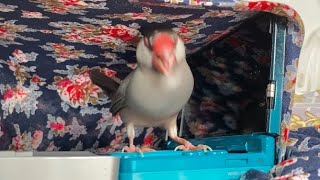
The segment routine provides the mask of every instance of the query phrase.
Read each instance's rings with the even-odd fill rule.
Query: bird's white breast
[[[137,70],[133,76],[129,84],[127,91],[127,100],[128,108],[144,117],[142,119],[149,119],[152,121],[165,119],[171,117],[179,112],[187,102],[191,95],[193,88],[194,84],[194,80],[191,72],[189,67],[186,63],[181,65],[178,69],[168,76],[160,75],[154,72],[144,72]]]

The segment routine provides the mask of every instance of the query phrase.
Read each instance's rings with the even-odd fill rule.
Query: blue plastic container
[[[120,169],[120,179],[123,180],[158,180],[185,179],[183,180],[202,179],[212,177],[215,179],[238,179],[243,173],[252,168],[267,172],[274,164],[275,150],[275,142],[274,137],[267,135],[247,135],[245,136],[232,136],[215,138],[194,139],[190,141],[195,144],[205,143],[216,150],[207,152],[201,151],[175,151],[169,150],[153,152],[146,152],[143,157],[138,153],[113,153],[113,156],[117,156],[121,158]],[[172,143],[168,147],[176,148],[176,144]]]

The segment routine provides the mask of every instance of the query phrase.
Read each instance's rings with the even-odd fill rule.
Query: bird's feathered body
[[[133,73],[127,88],[126,96],[127,98],[126,102],[127,106],[123,113],[120,111],[121,116],[125,122],[130,121],[137,126],[150,127],[165,127],[166,121],[171,120],[170,118],[178,114],[187,102],[191,95],[193,88],[193,77],[189,66],[186,64],[176,68],[170,77],[157,75],[153,72],[143,72],[138,67]]]
[[[166,128],[167,121],[172,119],[171,117],[178,114],[190,98],[194,85],[194,81],[191,70],[186,62],[185,63],[174,69],[170,77],[166,76],[160,76],[151,71],[145,70],[144,72],[138,67],[134,70],[120,83],[117,82],[111,78],[107,78],[102,71],[96,69],[92,70],[91,75],[92,82],[103,88],[110,97],[112,101],[111,103],[110,112],[114,115],[120,113],[121,120],[127,123],[132,123],[136,126],[147,127],[161,127]],[[104,87],[107,85],[108,83],[108,87]]]

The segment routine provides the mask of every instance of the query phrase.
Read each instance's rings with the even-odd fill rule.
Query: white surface
[[[301,52],[297,75],[296,94],[303,94],[318,90],[320,90],[320,27],[314,31],[309,37],[308,39],[305,39]]]
[[[102,156],[97,156],[89,152],[20,152],[4,151],[0,153],[0,179],[3,180],[116,180],[118,176],[119,166],[119,159],[114,157]]]
[[[299,61],[296,84],[295,90],[296,94],[303,94],[311,92],[311,91],[320,90],[320,83],[319,79],[320,75],[320,50],[319,52],[320,42],[319,38],[320,34],[320,19],[319,21],[320,13],[320,0],[267,0],[273,2],[277,2],[282,3],[288,5],[298,12],[304,24],[305,33],[303,46],[302,47],[300,56]],[[259,0],[248,0],[251,1],[261,1]]]

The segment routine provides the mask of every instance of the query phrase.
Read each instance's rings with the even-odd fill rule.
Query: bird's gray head
[[[150,69],[154,70],[159,73],[166,75],[170,74],[170,72],[174,70],[177,65],[181,63],[186,61],[185,47],[184,43],[180,37],[173,30],[169,29],[156,29],[144,35],[140,41],[137,46],[137,50],[136,54],[139,67],[143,69]]]

